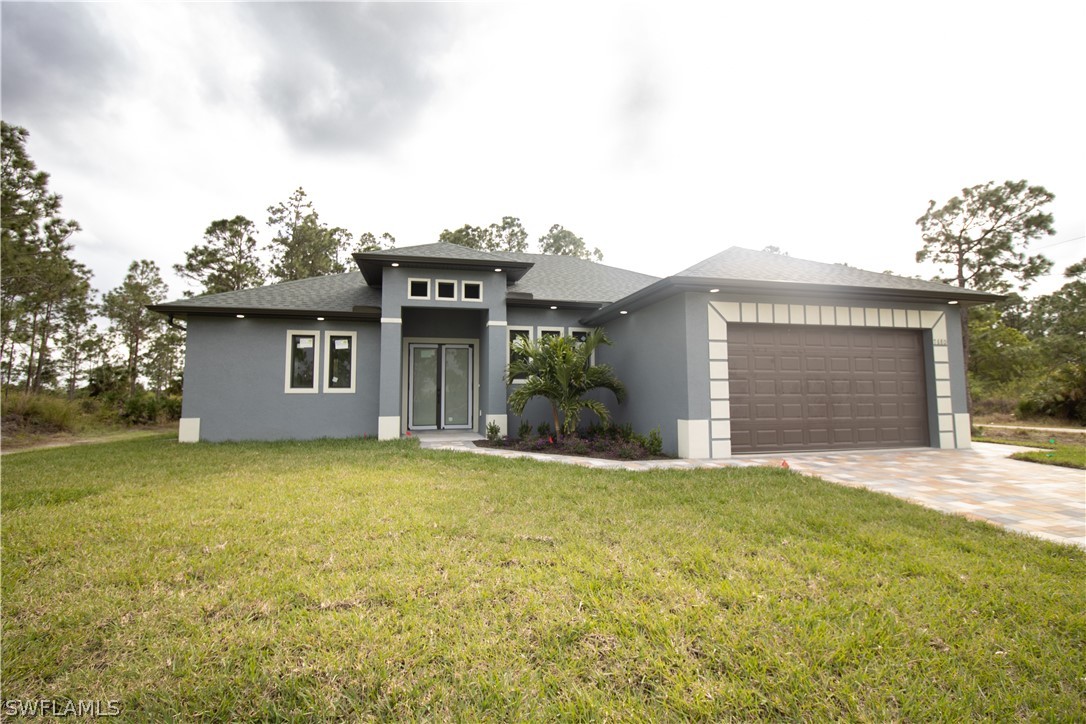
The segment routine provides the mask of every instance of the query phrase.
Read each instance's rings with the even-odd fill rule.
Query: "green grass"
[[[1056,445],[1053,450],[1015,453],[1010,457],[1019,460],[1082,469],[1086,469],[1086,445]]]
[[[881,495],[769,468],[634,473],[419,450],[411,444],[352,441],[181,446],[166,437],[15,454],[2,461],[2,699],[119,699],[130,719],[567,719],[868,720],[1081,719],[1086,704],[1086,552],[941,514]]]

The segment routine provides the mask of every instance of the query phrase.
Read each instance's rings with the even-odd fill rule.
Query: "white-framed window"
[[[414,278],[408,278],[408,299],[430,300],[430,279]]]
[[[537,328],[537,338],[542,339],[548,337],[561,337],[564,333],[564,328],[560,327],[551,327],[541,326]]]
[[[513,358],[512,347],[515,340],[519,338],[533,339],[533,327],[521,327],[511,326],[507,328],[508,330],[508,339],[506,351],[507,352],[506,359],[507,367]],[[512,380],[512,384],[522,384],[525,380],[522,378]]]
[[[435,293],[435,298],[439,300],[453,301],[457,301],[457,282],[454,280],[443,280],[439,279],[435,281],[436,288]]]
[[[317,393],[319,389],[320,349],[319,343],[320,332],[316,330],[287,330],[284,393]]]
[[[477,281],[462,281],[461,300],[471,302],[483,302],[483,290],[482,283]]]
[[[329,393],[355,393],[356,387],[357,333],[353,331],[326,331],[325,336],[325,369],[324,392]]]
[[[569,336],[583,343],[592,330],[588,328],[570,327],[569,330]],[[596,352],[594,349],[590,357],[590,364],[595,366],[596,360]]]

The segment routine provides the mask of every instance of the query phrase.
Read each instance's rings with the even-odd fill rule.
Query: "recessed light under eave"
[[[620,313],[620,315],[627,315],[628,313],[628,311],[626,310],[622,310],[618,313]]]
[[[246,315],[242,314],[237,314],[235,315],[237,319],[244,319]]]
[[[958,300],[951,300],[947,303],[951,305],[955,305],[959,304]]]
[[[718,288],[714,288],[709,290],[710,293],[717,293],[721,290]]]
[[[496,268],[493,270],[497,273],[498,273],[502,272],[502,268]]]
[[[551,305],[549,308],[552,310],[556,310],[559,308],[555,305]]]

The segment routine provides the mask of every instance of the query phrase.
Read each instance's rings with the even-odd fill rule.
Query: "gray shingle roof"
[[[355,306],[380,307],[381,301],[380,291],[367,286],[359,270],[345,273],[284,282],[250,289],[213,294],[178,300],[152,307],[158,311],[182,311],[204,309],[236,309],[325,312],[330,313],[350,313]]]
[[[809,261],[788,256],[736,247],[732,247],[673,275],[677,277],[713,279],[724,282],[731,280],[795,283],[892,290],[904,290],[951,294],[955,296],[991,296],[937,282],[868,271],[843,265]]]
[[[427,244],[404,247],[376,252],[383,256],[425,257],[437,259],[482,261],[493,263],[509,257],[505,255],[461,246],[445,242],[438,242]]]
[[[535,264],[520,280],[511,286],[508,291],[531,294],[534,299],[558,301],[605,302],[615,301],[657,281],[656,277],[577,258],[565,256],[521,253],[504,253],[503,255],[514,261],[526,261]]]

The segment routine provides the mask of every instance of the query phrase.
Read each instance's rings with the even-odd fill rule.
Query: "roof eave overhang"
[[[424,268],[494,272],[500,268],[506,276],[507,283],[512,283],[521,279],[532,267],[534,263],[513,261],[504,259],[486,260],[452,259],[428,257],[414,257],[395,254],[386,254],[367,252],[355,252],[353,256],[368,286],[381,288],[384,269],[395,264],[400,268]]]
[[[350,312],[338,311],[294,309],[277,309],[246,307],[218,307],[162,304],[164,305],[148,305],[149,310],[166,315],[172,319],[184,320],[191,316],[237,317],[239,315],[256,318],[265,317],[307,319],[314,320],[319,317],[329,320],[377,321],[382,317],[380,307],[356,306]]]
[[[606,302],[555,300],[527,298],[522,298],[506,297],[506,307],[534,308],[546,308],[555,307],[559,309],[598,310],[602,306],[607,304]]]
[[[616,318],[623,312],[632,312],[676,293],[689,292],[709,293],[710,289],[719,289],[721,293],[746,293],[769,294],[781,299],[869,300],[887,302],[923,302],[971,306],[1002,301],[1007,296],[964,289],[958,291],[952,288],[947,291],[885,288],[775,281],[721,279],[707,279],[692,277],[668,277],[604,307],[583,321],[589,324],[601,324]]]

